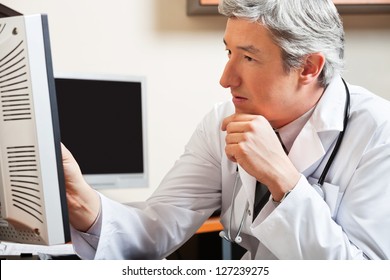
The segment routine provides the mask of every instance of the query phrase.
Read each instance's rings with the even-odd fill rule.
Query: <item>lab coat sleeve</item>
[[[81,259],[94,259],[96,251],[99,241],[99,237],[101,229],[102,221],[102,214],[100,209],[98,216],[93,224],[87,232],[80,232],[71,226],[71,234],[75,252],[76,252]]]
[[[388,171],[390,167],[390,143],[382,143],[372,147],[368,147],[352,177],[344,193],[340,195],[341,200],[334,218],[325,202],[310,185],[303,175],[294,189],[280,205],[259,225],[254,229],[254,233],[269,250],[279,259],[390,259],[390,209],[389,205],[390,197],[390,179]]]
[[[102,207],[102,220],[101,231],[95,255],[85,240],[77,238],[76,250],[84,248],[87,252],[86,257],[100,259],[162,259],[171,253],[192,236],[195,232],[210,215],[221,206],[221,181],[220,162],[221,152],[219,136],[220,126],[218,115],[215,111],[209,114],[197,128],[186,147],[184,153],[174,165],[152,196],[145,202],[130,203],[126,205],[120,204],[101,195]]]
[[[279,259],[347,259],[346,247],[350,246],[348,239],[343,232],[342,228],[333,221],[328,207],[319,194],[313,189],[304,176],[301,176],[300,180],[293,190],[279,206],[258,226],[254,229],[254,233],[269,250]],[[349,258],[357,256],[358,252],[353,252]],[[342,252],[342,256],[336,257]],[[355,251],[356,247],[351,250]]]

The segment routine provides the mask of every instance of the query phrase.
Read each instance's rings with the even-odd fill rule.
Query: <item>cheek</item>
[[[290,89],[286,86],[282,80],[280,82],[268,80],[269,81],[262,81],[261,83],[258,81],[256,86],[252,88],[253,98],[253,103],[254,111],[258,114],[270,117],[276,114],[278,114],[287,109],[293,98],[293,94]]]
[[[252,105],[254,113],[264,115],[271,115],[278,113],[275,111],[285,110],[288,105],[294,97],[293,90],[294,85],[292,76],[285,73],[282,69],[270,67],[266,70],[256,71],[246,73],[246,84],[251,94],[253,103]]]

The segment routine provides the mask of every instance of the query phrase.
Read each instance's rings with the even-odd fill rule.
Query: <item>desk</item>
[[[196,234],[211,232],[214,232],[223,230],[223,227],[221,223],[220,222],[220,217],[210,217],[196,232]]]

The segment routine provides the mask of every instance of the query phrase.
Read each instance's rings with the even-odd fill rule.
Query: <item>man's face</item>
[[[225,67],[220,83],[224,88],[230,88],[234,105],[237,113],[255,114],[264,116],[271,124],[275,128],[280,127],[295,119],[294,113],[300,104],[300,95],[298,94],[299,84],[298,85],[299,74],[299,70],[291,70],[288,74],[284,69],[280,49],[273,41],[268,30],[258,23],[236,18],[230,18],[227,23],[224,40],[229,59]]]

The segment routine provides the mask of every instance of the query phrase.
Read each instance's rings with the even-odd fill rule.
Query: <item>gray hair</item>
[[[274,41],[281,49],[284,63],[284,67],[287,72],[294,68],[299,68],[308,54],[319,52],[323,53],[326,59],[324,67],[319,77],[319,83],[325,87],[336,73],[340,74],[344,66],[344,32],[342,23],[336,8],[331,0],[221,0],[219,6],[219,12],[228,17],[233,17],[242,18],[261,23],[269,30]]]

